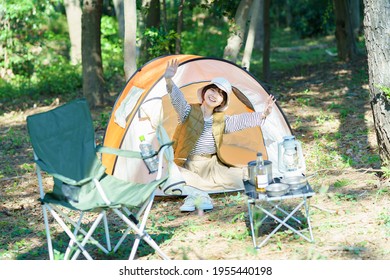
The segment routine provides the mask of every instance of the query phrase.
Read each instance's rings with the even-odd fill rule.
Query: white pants
[[[181,173],[187,185],[206,192],[240,190],[244,189],[243,178],[246,168],[230,167],[230,168],[220,163],[216,155],[210,157],[196,156],[192,156],[191,160],[187,160],[183,168],[180,168]]]

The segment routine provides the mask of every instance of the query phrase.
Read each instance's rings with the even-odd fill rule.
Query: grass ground
[[[369,100],[366,62],[364,57],[353,63],[340,63],[322,50],[321,56],[327,57],[314,64],[305,63],[295,66],[288,71],[275,70],[270,90],[277,98],[298,139],[302,141],[309,174],[317,174],[310,182],[317,195],[310,199],[310,213],[315,241],[309,244],[286,229],[280,231],[259,251],[254,250],[250,233],[245,195],[240,192],[213,195],[215,209],[203,214],[179,212],[182,198],[157,197],[148,223],[149,231],[168,255],[177,260],[188,259],[226,260],[245,259],[317,259],[340,260],[363,259],[390,260],[390,209],[389,172],[380,166]],[[0,259],[48,259],[41,208],[37,200],[39,196],[33,162],[32,152],[26,129],[26,116],[55,107],[58,103],[47,106],[25,102],[4,104],[7,108],[0,118]],[[110,107],[93,113],[98,132],[105,127],[102,123],[110,112]],[[156,255],[142,244],[139,259],[159,259]],[[125,247],[117,256],[107,256],[113,259],[125,259],[130,249],[130,239]],[[295,52],[282,53],[286,57],[292,58],[302,54]],[[48,187],[52,184],[50,177],[44,179]],[[98,258],[105,259],[105,255],[97,253]],[[53,230],[57,235],[62,233]]]

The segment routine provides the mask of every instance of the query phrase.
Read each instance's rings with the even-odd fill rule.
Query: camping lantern
[[[295,176],[301,176],[303,172],[304,172],[306,168],[304,159],[302,151],[301,143],[295,139],[295,136],[283,136],[283,141],[278,143],[278,167],[279,171],[283,173],[285,178]]]

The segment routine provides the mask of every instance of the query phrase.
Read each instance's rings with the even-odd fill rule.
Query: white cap
[[[219,89],[223,90],[227,95],[227,99],[225,105],[222,107],[216,110],[217,111],[223,111],[227,109],[229,102],[229,95],[230,95],[232,91],[232,87],[228,80],[224,79],[226,78],[219,77],[215,77],[217,78],[212,79],[210,83],[211,84],[205,85],[207,86],[212,84],[216,85]],[[202,97],[202,91],[205,86],[203,87],[198,89],[197,94],[198,94],[198,98],[201,103],[203,102]]]

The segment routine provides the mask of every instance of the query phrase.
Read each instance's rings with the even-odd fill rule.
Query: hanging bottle
[[[146,142],[145,139],[144,135],[141,135],[139,138],[141,142],[139,147],[141,152],[141,155],[149,171],[149,173],[153,173],[157,171],[158,169],[158,158],[156,153],[151,144]]]
[[[258,152],[257,154],[256,167],[256,183],[255,187],[257,192],[261,193],[265,193],[266,192],[266,188],[268,184],[268,176],[266,168],[264,164],[263,157],[261,152]]]

